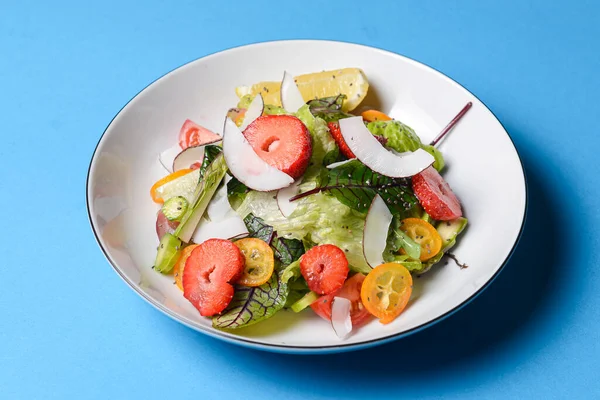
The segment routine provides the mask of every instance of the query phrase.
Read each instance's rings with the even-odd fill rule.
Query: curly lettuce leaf
[[[329,170],[322,170],[317,188],[301,193],[297,198],[313,195],[318,192],[327,192],[334,196],[343,204],[362,213],[367,213],[374,196],[379,194],[393,214],[406,217],[411,216],[420,211],[419,203],[410,186],[410,181],[405,179],[395,179],[387,177],[373,171],[357,160],[354,160]]]
[[[283,108],[278,106],[272,105],[268,105],[268,104],[264,106],[263,114],[261,115],[289,115],[289,113]]]
[[[385,139],[385,146],[394,150],[400,153],[411,151],[411,152],[421,148],[433,155],[435,160],[434,167],[439,171],[444,168],[445,163],[441,152],[432,146],[423,144],[418,136],[413,129],[399,121],[394,120],[388,121],[374,121],[367,124],[367,127],[372,134],[381,137]]]
[[[398,253],[402,248],[410,258],[414,260],[419,260],[421,253],[421,246],[413,240],[404,232],[397,227],[395,222],[393,222],[393,226],[390,230],[384,256],[387,255],[393,259],[396,253]]]
[[[278,207],[273,193],[251,191],[236,212],[243,218],[251,213],[255,216],[261,218],[277,232],[279,237],[302,240],[307,245],[333,244],[344,250],[352,270],[358,272],[367,273],[371,270],[364,257],[362,245],[365,215],[356,211],[341,203],[333,196],[323,193],[319,193],[300,200],[297,209],[287,218],[283,217]]]
[[[281,107],[274,105],[264,104],[263,115],[279,115],[290,114],[286,110]],[[239,109],[247,109],[254,98],[255,97],[249,94],[243,96],[239,101],[236,108]]]
[[[443,241],[443,246],[440,252],[430,259],[424,262],[419,261],[416,252],[413,254],[410,253],[407,246],[420,246],[408,237],[408,242],[400,236],[399,223],[400,221],[395,218],[391,227],[386,248],[384,252],[384,260],[387,262],[398,262],[405,266],[411,273],[419,275],[423,274],[429,271],[435,264],[439,263],[444,256],[455,244],[458,237],[463,231],[467,224],[467,220],[463,218],[457,219],[449,230],[448,230],[452,223],[447,221],[442,221],[437,224],[436,228],[442,237]],[[407,251],[407,255],[403,255],[397,254],[401,247]],[[430,222],[435,223],[435,221]]]
[[[308,105],[305,105],[297,111],[296,115],[306,126],[310,132],[312,144],[312,153],[308,168],[303,177],[303,183],[314,181],[317,177],[322,169],[324,160],[327,154],[337,149],[337,146],[328,129],[327,124],[324,120],[318,117],[314,117],[311,112]]]
[[[301,261],[297,260],[293,262],[292,262],[281,271],[281,281],[285,283],[287,283],[290,281],[294,281],[299,277],[301,276],[300,269],[300,262]]]
[[[213,327],[220,329],[232,330],[252,325],[269,318],[285,306],[289,292],[289,286],[280,280],[278,274],[275,272],[268,282],[258,287],[248,287],[239,285],[235,285],[235,289],[234,296],[231,302],[221,314],[213,317],[212,321]]]
[[[445,165],[445,161],[442,154],[438,149],[433,146],[429,145],[421,145],[422,148],[433,156],[435,161],[434,160],[433,166],[437,171],[441,171],[444,167]]]

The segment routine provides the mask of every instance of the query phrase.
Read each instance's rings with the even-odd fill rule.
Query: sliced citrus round
[[[236,282],[241,285],[253,287],[262,285],[268,281],[274,272],[274,254],[270,246],[265,242],[257,238],[244,238],[233,243],[238,247],[245,258],[245,263],[244,270],[241,276]]]
[[[386,324],[391,322],[402,313],[410,298],[412,291],[412,287],[413,281],[409,271],[403,266],[397,263],[387,263],[374,268],[367,276],[363,283],[361,290],[361,299],[364,306],[371,314],[380,319],[381,323]]]

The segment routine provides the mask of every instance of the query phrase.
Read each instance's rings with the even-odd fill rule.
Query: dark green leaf
[[[323,159],[322,165],[325,166],[342,160],[342,158],[340,155],[339,147],[336,146],[335,149],[330,151],[326,153]]]
[[[274,231],[272,226],[266,224],[261,218],[256,217],[251,213],[244,218],[244,222],[248,230],[250,237],[258,238],[270,244],[274,236]]]
[[[202,179],[207,169],[210,164],[222,151],[221,147],[214,145],[205,145],[205,151],[204,158],[202,164],[200,168],[200,179]]]
[[[287,266],[304,254],[304,247],[302,242],[298,240],[282,238],[278,237],[271,226],[265,223],[262,219],[257,217],[250,213],[243,219],[249,232],[249,236],[261,239],[272,246],[275,258],[280,261],[283,267]]]
[[[300,240],[282,238],[275,236],[272,241],[271,244],[274,250],[275,256],[285,267],[298,259],[304,254],[305,250],[303,244]]]
[[[316,99],[312,100],[307,103],[311,112],[315,117],[319,117],[328,122],[333,122],[345,118],[352,117],[353,115],[343,112],[342,107],[343,102],[347,97],[341,94],[337,96]]]
[[[332,169],[326,174],[320,176],[318,187],[314,189],[296,196],[293,200],[323,191],[334,195],[337,200],[351,208],[363,213],[367,212],[376,193],[380,195],[394,215],[404,217],[412,215],[419,210],[419,202],[412,191],[409,179],[395,179],[384,176],[373,171],[356,159],[347,163]]]
[[[227,184],[227,191],[228,199],[232,207],[235,209],[242,203],[246,196],[249,191],[249,189],[235,177],[232,177]]]
[[[213,317],[212,321],[213,327],[221,329],[236,329],[252,325],[256,323],[271,317],[278,311],[283,308],[286,303],[289,292],[288,285],[279,280],[277,273],[274,273],[270,280],[266,283],[257,287],[249,287],[236,285],[233,299],[224,311],[220,315]]]

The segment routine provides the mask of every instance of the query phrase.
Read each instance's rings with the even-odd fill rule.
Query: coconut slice
[[[386,176],[396,178],[410,177],[419,173],[431,165],[435,161],[433,156],[422,149],[418,149],[414,152],[400,153],[395,154],[386,149],[371,133],[364,124],[361,116],[342,119],[339,122],[340,129],[345,142],[360,161],[374,171]]]
[[[182,151],[177,155],[173,161],[172,168],[173,172],[183,169],[190,168],[191,165],[197,162],[203,163],[202,162],[204,158],[205,150],[205,145],[195,146],[189,147]]]
[[[352,161],[356,160],[356,158],[352,158],[350,159],[332,163],[326,166],[327,169],[333,169],[337,167],[342,166]]]
[[[159,161],[162,166],[170,173],[174,172],[173,169],[173,163],[176,157],[182,152],[181,147],[177,144],[165,150],[159,154]]]
[[[239,216],[235,215],[217,222],[212,221],[202,218],[192,237],[192,242],[199,244],[211,238],[228,239],[239,236],[247,235],[248,231],[243,221]]]
[[[293,113],[297,112],[300,108],[306,104],[296,84],[292,75],[284,71],[284,74],[281,86],[281,103],[284,109],[289,112]]]
[[[363,235],[363,253],[368,264],[373,268],[384,263],[383,254],[386,246],[389,227],[392,221],[392,215],[384,201],[379,195],[375,195],[366,217]]]
[[[298,206],[299,202],[291,202],[290,199],[298,194],[299,194],[300,190],[299,186],[303,178],[300,178],[291,185],[285,188],[281,189],[277,192],[277,203],[280,210],[284,217],[288,218],[294,211]]]
[[[351,301],[345,298],[341,297],[334,297],[332,304],[332,311],[331,320],[332,326],[335,332],[340,339],[344,339],[350,334],[352,330],[351,309]]]
[[[261,94],[256,95],[248,107],[246,112],[242,123],[239,129],[242,131],[256,119],[262,115],[264,110],[264,102]]]
[[[211,222],[217,222],[221,221],[234,214],[237,215],[230,205],[227,194],[227,184],[232,178],[227,174],[224,179],[224,184],[215,194],[207,207],[207,214]]]

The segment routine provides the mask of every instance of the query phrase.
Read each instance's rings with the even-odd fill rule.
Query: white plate
[[[524,173],[518,154],[508,134],[487,107],[459,84],[431,68],[405,57],[378,49],[347,43],[303,40],[262,43],[231,49],[196,60],[169,73],[150,85],[129,102],[112,121],[101,138],[90,165],[87,186],[87,200],[90,222],[102,250],[111,264],[128,285],[155,307],[180,322],[199,331],[230,342],[261,349],[281,352],[316,353],[352,350],[386,342],[420,330],[446,317],[471,300],[492,282],[514,250],[524,223],[527,197]],[[221,132],[225,112],[238,102],[233,88],[265,80],[280,80],[284,70],[299,74],[345,67],[359,67],[365,71],[371,86],[366,102],[379,108],[414,128],[424,142],[430,141],[467,102],[473,102],[473,107],[440,147],[446,157],[447,165],[444,175],[460,199],[470,224],[453,253],[470,267],[462,270],[452,263],[438,266],[415,282],[413,296],[406,310],[392,323],[384,326],[374,321],[356,331],[346,340],[340,342],[329,324],[309,311],[301,313],[281,312],[271,319],[235,333],[223,332],[212,328],[209,319],[202,318],[176,287],[171,276],[163,276],[151,270],[158,242],[155,231],[156,206],[149,197],[149,187],[165,173],[158,161],[158,154],[176,143],[179,130],[184,120],[189,118],[216,132]]]

